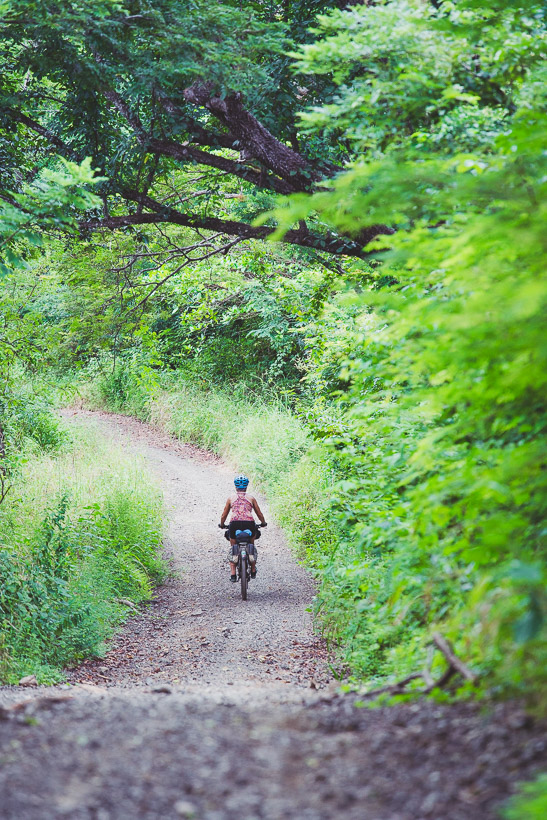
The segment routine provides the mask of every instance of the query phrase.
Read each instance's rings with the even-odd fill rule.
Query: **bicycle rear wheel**
[[[248,560],[247,556],[241,558],[241,569],[240,573],[241,581],[241,595],[243,600],[247,600],[247,589],[248,577],[247,564]]]

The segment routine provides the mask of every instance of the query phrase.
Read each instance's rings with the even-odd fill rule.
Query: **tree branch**
[[[185,129],[189,132],[191,142],[210,147],[216,148],[221,147],[234,150],[238,150],[239,146],[234,146],[235,139],[231,135],[218,132],[211,132],[201,126],[196,120],[189,116],[160,89],[156,89],[157,96],[160,104],[178,125],[183,125]]]
[[[123,117],[133,130],[139,142],[146,150],[186,162],[192,162],[221,170],[227,173],[243,179],[261,188],[268,188],[282,194],[288,194],[294,191],[293,187],[283,180],[266,173],[262,173],[241,163],[231,159],[206,152],[187,144],[183,144],[171,139],[159,139],[149,135],[141,121],[118,92],[111,89],[104,89],[102,93]]]
[[[296,190],[295,183],[246,166],[234,160],[214,155],[169,139],[162,140],[149,136],[142,122],[118,92],[107,88],[103,94],[128,123],[145,149],[155,153],[211,167],[246,180],[258,187],[272,189],[279,193],[288,194]],[[104,228],[112,230],[131,225],[172,223],[198,230],[210,230],[245,239],[267,239],[275,230],[266,226],[255,227],[241,222],[182,213],[152,199],[141,192],[132,191],[121,194],[138,203],[140,209],[145,207],[154,212],[84,220],[79,224],[82,231]],[[364,258],[362,247],[378,235],[392,233],[392,229],[382,225],[374,225],[360,233],[358,241],[331,233],[324,235],[310,232],[303,221],[298,229],[286,232],[283,242],[334,254]],[[293,177],[309,187],[313,178],[320,179],[316,171],[311,175],[304,159],[294,151],[278,141],[249,113],[245,112],[243,130],[249,127],[253,146],[262,136],[266,142],[261,145],[271,145],[273,154],[267,162],[274,173],[292,175],[294,168],[301,168]],[[45,138],[65,156],[78,159],[76,152],[52,131],[21,112],[13,111],[14,118]],[[229,111],[244,111],[236,98]]]
[[[14,118],[25,125],[30,129],[44,137],[53,145],[65,156],[73,160],[79,159],[77,152],[69,145],[48,128],[42,125],[21,112],[14,110],[11,111]]]
[[[236,176],[249,182],[260,188],[273,190],[277,193],[288,195],[295,190],[285,181],[267,173],[263,173],[240,162],[228,158],[215,155],[190,146],[184,145],[173,140],[150,138],[147,144],[152,151],[183,161],[190,161],[220,170],[231,175]]]
[[[382,694],[388,694],[392,696],[403,694],[406,687],[409,683],[422,677],[422,673],[412,673],[405,678],[393,684],[390,684],[365,693],[361,696],[364,698],[374,698]]]
[[[437,631],[433,635],[433,642],[446,658],[452,668],[457,671],[466,679],[474,683],[477,679],[477,677],[466,665],[461,659],[457,657],[451,648],[447,640],[441,636]]]
[[[297,152],[277,139],[243,106],[240,94],[234,94],[224,97],[214,95],[212,84],[197,82],[185,90],[184,97],[189,102],[206,108],[222,123],[245,150],[264,165],[291,185],[293,191],[307,191],[317,182],[326,176],[332,176],[342,169],[327,163],[319,170],[313,167]]]
[[[427,667],[420,672],[410,674],[404,679],[365,693],[361,697],[368,698],[374,698],[382,694],[396,695],[403,694],[406,687],[413,680],[423,679],[426,684],[425,688],[413,690],[413,694],[422,695],[431,693],[436,688],[443,688],[451,679],[458,672],[467,680],[477,684],[478,676],[470,670],[464,662],[456,656],[447,640],[436,631],[432,637],[434,645],[440,650],[450,664],[441,677],[436,680],[431,677],[430,666],[433,657],[430,652]]]
[[[204,230],[217,232],[247,240],[268,239],[276,229],[268,226],[251,226],[246,223],[192,214],[181,213],[135,191],[127,191],[123,193],[127,198],[140,203],[154,212],[88,219],[80,222],[80,230],[84,232],[102,229],[116,230],[131,225],[138,225],[170,223],[197,230]],[[282,242],[310,248],[337,255],[346,255],[360,258],[365,256],[360,245],[347,238],[331,235],[322,235],[299,229],[285,232]],[[373,226],[371,230],[371,240],[378,232]]]

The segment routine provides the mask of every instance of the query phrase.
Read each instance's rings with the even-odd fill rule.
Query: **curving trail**
[[[91,660],[68,672],[69,685],[47,688],[0,687],[0,820],[177,820],[283,820],[498,820],[497,807],[519,780],[530,778],[545,758],[544,727],[513,703],[494,706],[489,713],[473,704],[436,705],[430,701],[371,710],[354,707],[355,696],[337,694],[329,676],[325,647],[314,634],[309,609],[314,590],[310,576],[293,559],[279,530],[270,519],[259,552],[259,578],[251,583],[248,602],[241,601],[238,586],[228,582],[227,545],[216,526],[222,505],[230,489],[232,473],[222,462],[129,418],[73,410],[63,413],[68,424],[96,425],[98,432],[142,453],[162,488],[170,520],[166,546],[176,572],[158,591],[154,602],[130,619],[103,659]]]
[[[90,663],[69,675],[73,682],[88,680],[106,685],[149,685],[167,682],[181,687],[212,685],[226,692],[226,686],[285,689],[288,682],[305,688],[322,686],[328,681],[324,647],[313,633],[310,607],[314,589],[311,577],[294,559],[279,528],[269,519],[266,500],[259,498],[269,524],[259,541],[258,577],[250,583],[248,601],[241,601],[239,585],[229,582],[228,543],[217,526],[223,505],[232,488],[233,471],[217,458],[180,442],[132,418],[84,411],[65,411],[65,419],[72,424],[95,424],[101,433],[143,454],[163,493],[169,521],[165,548],[176,576],[163,585],[145,615],[132,620],[103,661]]]

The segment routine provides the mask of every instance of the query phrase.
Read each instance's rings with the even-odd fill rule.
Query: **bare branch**
[[[387,685],[363,694],[362,697],[367,698],[374,698],[382,694],[387,694],[392,695],[403,694],[404,690],[409,683],[422,677],[421,673],[412,673],[403,679],[393,684]]]
[[[197,257],[193,257],[185,253],[186,249],[180,248],[180,254],[186,257],[180,265],[168,273],[161,279],[153,283],[148,283],[152,286],[149,291],[128,313],[131,314],[143,308],[154,293],[189,264],[202,261],[220,253],[225,253],[242,240],[238,238],[226,243],[219,247],[214,247],[212,250]]]
[[[430,670],[432,659],[432,653],[428,652],[428,661],[426,667],[422,672],[412,673],[402,680],[365,693],[362,697],[369,698],[374,698],[382,694],[397,695],[403,693],[409,682],[422,678],[426,684],[425,688],[413,691],[420,695],[431,693],[436,688],[441,688],[447,684],[458,671],[466,680],[476,683],[478,679],[477,675],[470,670],[463,661],[456,656],[447,640],[435,631],[432,639],[434,644],[442,653],[448,661],[449,665],[445,672],[437,680],[433,680]]]
[[[474,683],[477,679],[477,676],[467,667],[465,663],[456,656],[447,640],[436,631],[433,635],[433,642],[444,655],[448,661],[450,665],[466,679]]]

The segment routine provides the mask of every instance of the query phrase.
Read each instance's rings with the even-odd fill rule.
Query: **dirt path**
[[[112,685],[150,685],[166,682],[176,685],[238,686],[285,687],[289,682],[306,688],[323,686],[329,681],[323,644],[314,636],[309,609],[314,591],[311,576],[293,559],[280,530],[270,518],[264,498],[258,497],[269,524],[260,540],[257,579],[250,582],[248,601],[241,601],[239,586],[229,582],[228,543],[217,526],[225,499],[231,493],[233,473],[221,461],[194,448],[182,444],[136,420],[122,416],[71,411],[64,414],[68,422],[98,425],[101,432],[143,453],[163,492],[169,524],[165,546],[176,575],[159,589],[156,599],[143,616],[133,619],[101,662],[91,662],[70,675],[71,681],[86,681]]]
[[[70,684],[46,689],[0,688],[0,774],[0,818],[7,820],[172,820],[180,817],[203,820],[484,820],[499,818],[496,808],[520,780],[529,778],[545,761],[545,729],[513,703],[487,709],[474,704],[437,705],[430,701],[371,710],[354,707],[355,696],[335,694],[329,678],[324,647],[313,633],[310,612],[313,584],[304,569],[295,563],[273,521],[264,534],[259,559],[259,578],[251,583],[249,601],[242,602],[237,587],[229,584],[225,542],[216,527],[221,504],[230,489],[231,473],[222,463],[126,417],[78,411],[66,420],[72,424],[98,425],[100,432],[142,452],[163,489],[170,518],[167,547],[178,572],[161,587],[153,604],[131,619],[103,659],[87,662],[69,673]]]

